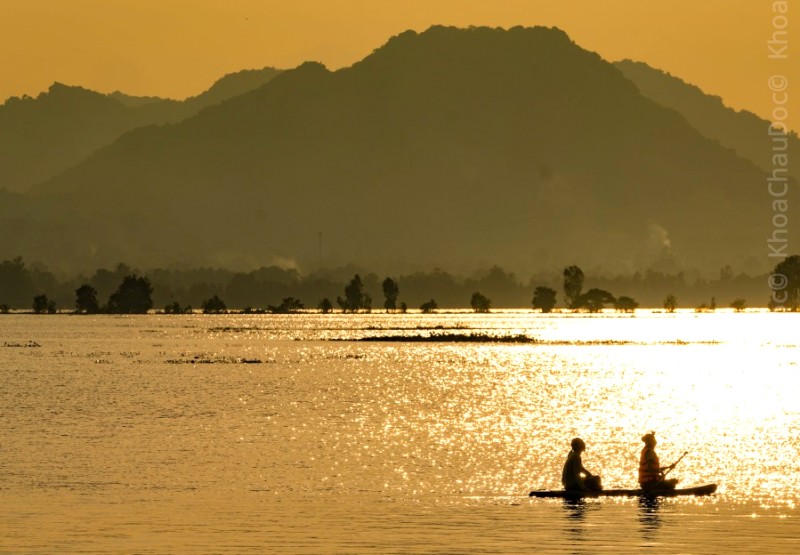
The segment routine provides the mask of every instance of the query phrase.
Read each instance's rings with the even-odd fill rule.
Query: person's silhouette
[[[643,435],[641,439],[646,444],[641,453],[639,468],[639,476],[638,481],[643,489],[671,489],[675,487],[678,481],[677,479],[665,479],[664,471],[673,469],[675,464],[661,468],[658,456],[655,451],[657,443],[654,432]]]
[[[584,441],[580,438],[574,438],[571,442],[571,450],[564,465],[562,472],[562,483],[566,491],[583,491],[599,489],[594,482],[599,480],[582,465],[581,454],[586,448]]]

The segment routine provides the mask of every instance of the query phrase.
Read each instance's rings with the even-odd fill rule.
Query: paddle
[[[681,457],[668,467],[666,471],[664,472],[663,477],[666,477],[675,467],[688,453],[688,451],[682,454]]]

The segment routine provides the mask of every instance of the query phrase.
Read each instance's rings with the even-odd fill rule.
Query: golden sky
[[[0,0],[0,100],[21,94],[36,95],[56,81],[100,91],[179,98],[200,93],[222,75],[243,69],[271,66],[289,68],[308,60],[318,60],[334,70],[363,58],[393,35],[410,28],[421,31],[434,24],[503,26],[542,25],[561,27],[580,45],[612,61],[629,57],[663,69],[716,95],[736,109],[746,108],[769,119],[772,103],[767,81],[771,74],[786,74],[800,92],[800,70],[800,52],[789,54],[789,61],[769,60],[766,43],[773,31],[772,0],[283,0]],[[796,115],[790,121],[794,129],[800,128]]]

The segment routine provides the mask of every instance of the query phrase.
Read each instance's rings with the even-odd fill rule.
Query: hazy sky
[[[787,61],[769,60],[766,42],[773,32],[772,0],[265,0],[0,0],[0,99],[24,94],[37,95],[55,80],[104,92],[120,90],[130,94],[181,98],[201,92],[221,75],[244,69],[268,66],[291,68],[307,60],[318,60],[333,69],[358,61],[393,35],[409,28],[422,31],[433,24],[502,26],[529,25],[559,26],[578,43],[610,60],[633,58],[665,70],[722,97],[730,107],[750,109],[768,118],[772,106],[767,80],[774,73],[787,74],[800,93],[800,71],[788,67],[800,68],[800,51]],[[789,120],[797,130],[800,117]]]

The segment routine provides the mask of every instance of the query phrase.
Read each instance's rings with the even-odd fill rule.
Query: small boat
[[[686,496],[700,496],[713,494],[717,488],[717,484],[713,483],[708,483],[689,486],[684,488],[670,488],[646,490],[642,489],[611,489],[596,491],[576,491],[554,490],[534,490],[529,493],[529,497],[546,498],[555,498],[574,499],[604,497],[663,497]]]

